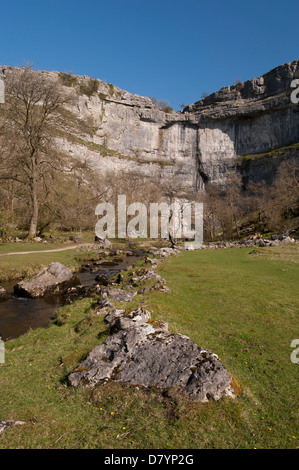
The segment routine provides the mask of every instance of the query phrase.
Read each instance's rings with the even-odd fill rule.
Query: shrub
[[[81,94],[84,94],[90,97],[95,93],[97,92],[99,87],[99,83],[97,79],[95,79],[89,78],[88,82],[87,83],[85,82],[81,83],[80,86],[79,90]]]
[[[114,88],[113,84],[108,84],[108,88],[109,94],[111,97],[114,95]]]
[[[59,73],[59,77],[61,84],[68,87],[72,87],[76,85],[77,85],[78,82],[77,77],[72,75],[68,73]]]

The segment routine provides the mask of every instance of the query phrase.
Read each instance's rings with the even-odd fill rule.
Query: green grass
[[[280,155],[288,151],[293,150],[298,150],[299,148],[299,143],[296,143],[285,147],[281,147],[276,149],[272,149],[272,150],[267,152],[256,154],[251,154],[240,157],[239,156],[239,160],[244,161],[252,160],[267,157],[274,157],[278,155]]]
[[[25,276],[30,277],[36,274],[42,267],[47,266],[52,262],[59,262],[74,270],[80,266],[84,261],[89,259],[95,254],[81,252],[76,249],[63,252],[51,253],[43,253],[39,251],[35,254],[26,254],[10,256],[4,256],[0,258],[0,283],[4,280],[14,279]]]
[[[174,392],[165,397],[154,391],[137,390],[118,384],[111,384],[94,390],[74,389],[67,384],[67,376],[82,360],[94,346],[107,338],[108,332],[101,316],[96,316],[94,299],[84,299],[59,310],[60,326],[53,324],[47,329],[34,330],[19,338],[6,343],[6,363],[0,366],[0,418],[26,421],[24,425],[11,428],[0,436],[0,448],[83,448],[128,449],[149,448],[154,449],[195,448],[298,448],[298,366],[290,361],[290,342],[298,336],[298,245],[257,249],[259,254],[249,254],[250,249],[205,250],[184,253],[161,264],[158,271],[167,281],[172,293],[154,293],[134,297],[134,303],[141,302],[153,312],[152,319],[168,321],[170,330],[187,335],[196,343],[215,352],[240,385],[242,393],[234,400],[228,398],[205,404],[191,403]]]
[[[31,276],[37,273],[40,268],[49,264],[54,261],[58,261],[71,268],[76,268],[86,260],[94,255],[94,253],[83,252],[78,249],[50,253],[42,252],[46,250],[65,248],[76,244],[68,239],[70,235],[80,236],[82,243],[92,243],[95,235],[91,232],[76,234],[69,232],[62,234],[54,233],[51,235],[55,238],[51,239],[46,235],[47,244],[24,241],[16,243],[0,243],[0,254],[5,255],[0,257],[0,281],[26,276]],[[36,251],[36,253],[25,254],[17,255],[19,254],[5,256],[6,253],[13,253],[26,252],[28,251]]]

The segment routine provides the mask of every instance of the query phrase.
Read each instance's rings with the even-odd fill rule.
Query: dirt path
[[[38,250],[30,251],[14,252],[4,253],[0,253],[0,256],[16,255],[29,254],[48,253],[53,252],[57,252],[69,250],[79,248],[83,246],[87,246],[93,244],[91,243],[82,243],[84,244],[80,244],[69,246],[64,248],[60,248],[47,250]]]

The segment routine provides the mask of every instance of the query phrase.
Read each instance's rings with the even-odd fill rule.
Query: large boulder
[[[85,361],[81,363],[77,369],[69,375],[69,383],[76,388],[81,385],[92,388],[110,381],[121,382],[129,385],[140,386],[147,388],[153,387],[163,390],[174,388],[186,395],[193,401],[205,402],[209,400],[217,400],[224,396],[235,397],[232,385],[232,377],[219,360],[217,356],[211,352],[203,349],[196,345],[187,337],[180,334],[171,334],[164,328],[157,327],[148,323],[143,323],[138,326],[125,328],[109,338],[103,343],[92,350]],[[141,318],[140,312],[135,312]],[[122,316],[117,316],[119,322]],[[121,325],[125,327],[130,325]]]
[[[14,290],[15,294],[23,297],[36,298],[48,296],[48,295],[61,294],[66,292],[68,288],[81,284],[78,278],[69,268],[58,262],[53,262],[47,267],[40,270],[36,276],[31,279],[22,281],[14,286]]]

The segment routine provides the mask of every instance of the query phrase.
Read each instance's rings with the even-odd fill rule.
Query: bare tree
[[[66,160],[61,158],[61,155],[53,145],[53,127],[59,125],[59,108],[71,99],[60,86],[57,81],[46,76],[40,71],[32,71],[31,67],[24,68],[10,71],[7,75],[6,88],[6,100],[0,125],[1,146],[0,177],[3,181],[14,181],[24,187],[30,198],[30,225],[27,238],[32,238],[36,236],[39,217],[40,199],[40,194],[48,185],[49,175],[53,175],[53,172],[59,172],[67,168]]]

